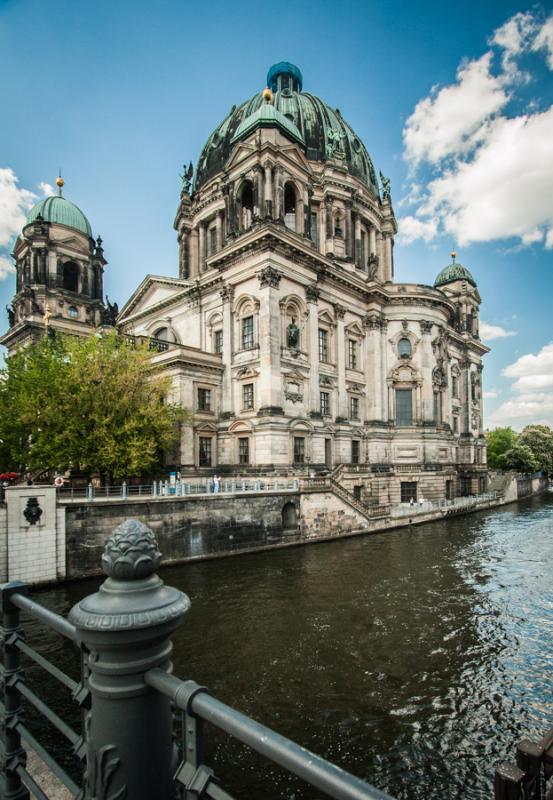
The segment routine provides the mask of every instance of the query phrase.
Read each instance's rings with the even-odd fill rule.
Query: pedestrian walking
[[[220,479],[219,477],[216,473],[213,477],[213,489],[214,493],[218,493],[220,489]]]

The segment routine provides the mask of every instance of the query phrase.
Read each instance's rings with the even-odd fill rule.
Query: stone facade
[[[281,471],[334,469],[342,463],[365,469],[364,491],[386,492],[393,503],[413,493],[437,498],[486,490],[486,448],[483,430],[481,359],[487,350],[478,337],[479,294],[471,274],[455,262],[437,287],[394,282],[393,246],[396,227],[388,180],[382,176],[380,190],[368,153],[339,113],[329,108],[322,122],[297,115],[312,96],[301,93],[301,73],[279,64],[269,75],[274,91],[239,107],[210,138],[201,156],[194,186],[188,169],[175,222],[179,245],[179,279],[148,276],[123,308],[118,325],[129,334],[154,338],[164,349],[153,360],[171,370],[176,397],[194,412],[193,426],[183,435],[181,450],[174,460],[177,469]],[[200,359],[211,359],[209,369],[199,368]]]

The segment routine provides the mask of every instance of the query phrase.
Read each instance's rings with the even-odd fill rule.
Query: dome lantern
[[[475,280],[470,271],[460,263],[455,261],[457,254],[454,250],[451,254],[452,259],[452,263],[443,268],[436,278],[434,284],[435,289],[460,280],[466,281],[476,288],[477,285]]]

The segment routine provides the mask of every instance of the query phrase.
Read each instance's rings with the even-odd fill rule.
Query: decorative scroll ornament
[[[232,301],[234,294],[234,287],[227,284],[220,291],[220,296],[223,302],[223,303]]]
[[[433,323],[427,320],[421,320],[420,323],[421,333],[424,334],[430,334],[431,332]]]
[[[102,565],[105,572],[109,577],[121,580],[135,580],[150,576],[155,572],[161,562],[161,554],[158,549],[157,542],[152,531],[143,523],[137,520],[130,519],[125,521],[115,529],[107,541],[102,558]]]
[[[121,765],[121,760],[117,753],[117,748],[113,745],[108,745],[103,747],[96,753],[96,757],[91,761],[89,769],[89,777],[88,781],[91,792],[91,797],[95,800],[125,800],[127,797],[127,788],[125,784],[117,791],[111,791],[111,784],[115,774]]]
[[[260,288],[269,287],[274,288],[278,288],[281,278],[281,273],[275,270],[272,266],[267,266],[257,276],[260,282]]]
[[[338,319],[343,319],[345,315],[346,311],[345,307],[339,304],[335,304],[334,307],[335,312]]]

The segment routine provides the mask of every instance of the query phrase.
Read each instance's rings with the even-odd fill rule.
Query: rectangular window
[[[349,406],[350,404],[350,419],[355,420],[359,419],[359,399],[355,397],[350,397]]]
[[[246,384],[242,386],[243,400],[243,409],[253,409],[254,405],[254,384]]]
[[[212,255],[216,252],[216,226],[209,228],[209,254]]]
[[[204,467],[208,467],[212,465],[212,437],[199,437],[199,466]]]
[[[351,445],[351,464],[359,464],[360,460],[360,440],[352,440]]]
[[[330,439],[325,439],[325,466],[332,466],[332,447]]]
[[[438,392],[434,392],[433,397],[433,420],[436,424],[440,422],[439,413],[440,398]]]
[[[320,413],[324,416],[330,416],[330,396],[328,392],[320,391]]]
[[[360,263],[357,267],[364,270],[366,268],[367,260],[367,236],[366,232],[362,230],[361,232],[360,249]]]
[[[353,494],[355,499],[359,501],[361,501],[361,497],[362,487],[361,485],[355,485],[353,488]]]
[[[249,349],[253,348],[254,344],[254,333],[253,316],[249,316],[242,319],[242,349]]]
[[[413,424],[412,403],[412,389],[397,389],[395,393],[396,405],[396,425],[401,426],[408,426]]]
[[[453,416],[453,431],[456,435],[459,431],[459,420],[458,416]]]
[[[453,398],[458,399],[459,396],[458,391],[458,377],[456,376],[452,376],[452,396]]]
[[[216,354],[222,354],[223,350],[223,330],[217,330],[214,334],[214,349]]]
[[[249,464],[249,438],[245,437],[246,438],[238,438],[238,446],[239,464],[245,465]]]
[[[348,367],[351,369],[357,369],[357,341],[350,339],[348,341]]]
[[[294,437],[294,463],[301,464],[305,462],[305,439],[302,437]]]
[[[472,482],[471,478],[465,477],[460,478],[460,495],[464,497],[472,495]]]
[[[203,388],[198,388],[198,411],[212,411],[211,402],[211,390]]]
[[[319,362],[328,362],[328,332],[324,329],[319,329]]]
[[[409,503],[412,499],[415,503],[417,500],[417,482],[401,482],[400,490],[401,492],[401,503]]]

